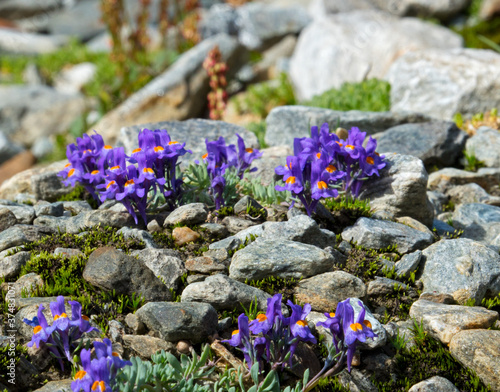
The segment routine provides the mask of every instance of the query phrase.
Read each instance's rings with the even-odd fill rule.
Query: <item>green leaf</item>
[[[259,382],[259,376],[258,378],[259,372],[259,362],[257,362],[253,364],[250,371],[253,382],[257,385]]]

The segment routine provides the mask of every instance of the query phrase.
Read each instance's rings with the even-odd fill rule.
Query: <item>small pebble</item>
[[[172,235],[173,237],[176,245],[181,246],[189,242],[193,242],[199,239],[200,238],[200,234],[194,231],[188,227],[177,227],[173,230]]]

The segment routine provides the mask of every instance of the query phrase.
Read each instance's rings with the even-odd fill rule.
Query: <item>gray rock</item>
[[[98,225],[105,226],[110,226],[116,228],[128,227],[134,225],[134,221],[130,214],[122,212],[116,212],[109,210],[91,210],[91,211],[82,213],[73,217],[66,218],[66,231],[73,234],[77,234],[86,228]],[[62,220],[62,218],[58,218],[56,219]]]
[[[60,232],[70,231],[70,229],[67,230],[67,226],[72,220],[68,217],[57,217],[46,215],[42,215],[33,221],[34,226],[41,226],[46,227],[52,229],[56,231],[62,231]]]
[[[131,295],[133,293],[142,295],[147,301],[164,300],[171,300],[171,294],[167,286],[160,281],[155,275],[142,261],[127,255],[112,247],[103,247],[98,249],[91,254],[83,272],[83,278],[92,285],[107,290],[116,290],[116,294],[122,294]]]
[[[0,165],[24,150],[22,146],[9,140],[3,132],[0,132]]]
[[[373,136],[377,141],[377,149],[380,153],[391,152],[408,155],[412,155],[421,159],[426,167],[439,166],[437,167],[452,166],[456,163],[464,148],[467,137],[466,133],[457,127],[456,123],[443,121],[435,121],[433,122],[401,125],[394,127]]]
[[[466,145],[466,151],[469,155],[473,155],[484,163],[488,167],[500,167],[500,134],[497,130],[483,126],[477,130],[475,135],[468,139]]]
[[[414,385],[410,388],[408,392],[459,392],[459,390],[447,379],[443,377],[439,376],[435,376],[420,382]]]
[[[57,91],[67,94],[76,94],[80,92],[83,86],[93,80],[97,71],[97,66],[93,63],[89,62],[79,63],[68,68],[64,68],[55,78],[54,82],[54,86]]]
[[[46,383],[43,387],[36,389],[35,392],[72,392],[71,384],[74,380],[69,379],[69,380],[50,381]]]
[[[13,141],[26,146],[31,146],[39,137],[59,134],[68,130],[70,124],[85,111],[85,101],[83,95],[74,95],[62,94],[47,86],[0,86],[0,125],[3,131]]]
[[[441,237],[449,237],[455,233],[456,229],[452,226],[440,220],[436,219],[433,222],[433,230],[435,230],[435,233]]]
[[[224,261],[226,260],[221,261],[215,258],[208,256],[201,256],[186,260],[185,266],[188,271],[193,272],[204,274],[222,273],[227,271],[227,265]]]
[[[236,71],[245,59],[242,52],[242,48],[235,39],[223,34],[221,34],[202,41],[202,42],[183,54],[177,61],[164,72],[103,117],[93,128],[99,131],[108,144],[114,145],[118,137],[120,128],[134,124],[154,123],[168,119],[179,120],[196,117],[205,106],[206,96],[209,90],[208,77],[205,70],[201,66],[208,53],[214,46],[218,45],[224,61],[226,61],[231,72]],[[187,141],[188,134],[175,136],[181,142]],[[197,135],[193,137],[198,140],[200,146],[205,138]],[[188,143],[187,147],[192,148],[195,143]],[[145,124],[149,128],[153,124]]]
[[[16,253],[10,256],[7,255],[8,252],[12,251],[12,249],[8,249],[0,252],[0,278],[4,278],[5,280],[9,280],[18,276],[21,271],[22,267],[28,262],[31,256],[31,252],[24,251]]]
[[[26,225],[18,224],[7,229],[0,233],[0,252],[6,249],[11,248],[22,245],[26,242],[30,242],[34,241],[39,240],[43,237],[50,234],[54,234],[54,230],[48,228]]]
[[[432,190],[437,190],[444,193],[452,186],[461,185],[472,183],[476,183],[484,189],[488,191],[500,182],[500,168],[481,168],[476,172],[470,172],[454,168],[446,168],[430,174],[428,180],[428,187]]]
[[[147,327],[161,338],[169,342],[174,342],[185,339],[190,341],[194,344],[203,342],[212,334],[217,331],[218,319],[216,310],[210,304],[198,303],[189,303],[183,302],[179,303],[151,302],[138,309],[136,314],[139,318]]]
[[[122,128],[118,143],[124,146],[126,153],[129,154],[137,147],[137,138],[140,131],[145,128],[150,129],[166,129],[172,139],[186,144],[186,149],[190,149],[194,154],[187,154],[181,162],[181,168],[187,168],[190,161],[201,158],[206,151],[205,139],[212,140],[216,140],[219,136],[223,136],[227,145],[232,144],[237,144],[237,132],[245,141],[246,148],[258,148],[258,142],[256,136],[251,132],[240,126],[219,121],[206,120],[202,119],[193,119],[184,121],[169,121],[130,126]]]
[[[449,188],[446,192],[446,194],[449,198],[450,202],[456,205],[462,204],[475,203],[483,203],[491,205],[500,205],[500,197],[492,196],[486,192],[483,188],[478,185],[474,183],[460,185]]]
[[[431,118],[418,113],[402,112],[374,112],[350,111],[345,112],[327,109],[304,106],[280,106],[271,110],[266,119],[266,130],[265,141],[270,146],[282,146],[280,145],[293,146],[293,138],[310,137],[310,127],[314,125],[320,126],[324,123],[330,123],[332,128],[337,126],[347,129],[357,127],[368,135],[372,135],[398,125],[410,123],[420,123],[430,121]],[[283,156],[292,155],[288,153]]]
[[[292,144],[288,146],[277,146],[261,149],[262,157],[252,162],[252,167],[258,169],[254,172],[250,173],[251,176],[260,180],[262,185],[268,185],[274,182],[277,175],[275,173],[275,168],[286,164],[286,156],[293,155]]]
[[[450,343],[450,352],[454,358],[460,362],[465,367],[472,369],[478,376],[485,385],[489,385],[492,390],[496,391],[500,390],[500,331],[494,330],[475,329],[460,332],[453,337]]]
[[[117,231],[116,235],[123,235],[123,239],[135,239],[144,243],[146,248],[158,248],[158,246],[155,242],[151,234],[146,231],[127,227],[124,227]]]
[[[248,219],[241,218],[234,216],[228,216],[223,219],[221,223],[226,227],[229,233],[234,234],[240,232],[258,224],[259,223]]]
[[[235,237],[228,237],[228,238],[215,242],[209,245],[209,250],[217,250],[222,249],[228,251],[226,252],[232,251],[238,249],[242,242],[241,240]]]
[[[342,238],[346,241],[353,241],[362,247],[374,249],[382,249],[393,245],[397,245],[397,251],[402,254],[412,252],[419,249],[423,249],[433,243],[433,238],[431,234],[426,234],[402,224],[388,221],[376,220],[368,218],[359,218],[354,225],[345,229],[342,233]]]
[[[369,199],[371,208],[373,212],[383,211],[393,217],[409,216],[431,228],[434,216],[432,206],[426,196],[428,175],[421,160],[417,158],[408,155],[392,154],[387,154],[385,158],[387,165],[381,172],[379,177],[373,177],[366,181],[364,188],[358,197],[361,199]]]
[[[204,13],[201,20],[200,20],[198,28],[203,38],[207,38],[222,33],[229,35],[236,36],[238,32],[237,21],[238,16],[236,8],[228,4],[214,4],[208,11]]]
[[[453,49],[445,50],[433,50],[429,49],[409,52],[395,61],[385,78],[391,83],[391,94],[392,110],[417,110],[425,114],[448,120],[456,113],[464,115],[470,115],[488,110],[492,107],[500,106],[500,96],[498,92],[500,76],[500,54],[490,50],[468,49]]]
[[[149,336],[131,335],[123,335],[123,341],[124,347],[129,349],[136,355],[144,359],[150,359],[152,355],[162,350],[174,354],[176,350],[175,349],[175,344],[166,341],[162,339]]]
[[[479,203],[462,204],[456,208],[452,217],[453,223],[453,227],[464,230],[462,237],[472,239],[486,245],[500,246],[500,207],[493,206]]]
[[[145,329],[144,324],[143,324],[135,313],[129,313],[125,318],[125,322],[129,328],[131,328],[135,335],[141,335],[145,333]]]
[[[0,3],[0,13],[2,14],[2,18],[9,20],[13,20],[30,17],[38,14],[50,12],[63,6],[63,1],[59,0],[26,0],[22,1],[14,0],[5,0]]]
[[[382,78],[396,59],[407,51],[432,48],[440,49],[457,48],[463,46],[461,37],[447,29],[415,18],[406,18],[400,19],[382,11],[362,10],[328,16],[318,19],[303,30],[300,36],[290,64],[290,76],[299,99],[307,99],[333,88],[338,88],[345,82],[359,82],[368,78]],[[337,72],[330,72],[333,66]]]
[[[333,257],[328,253],[314,246],[286,240],[277,240],[259,239],[234,254],[229,270],[229,276],[234,279],[241,281],[250,280],[258,280],[271,276],[285,278],[296,278],[313,276],[331,270],[334,263]]]
[[[471,1],[469,0],[460,0],[451,2],[447,0],[435,0],[431,1],[421,0],[399,0],[395,2],[389,2],[382,0],[371,0],[369,1],[383,10],[398,16],[414,16],[424,18],[435,18],[442,21],[446,21],[462,12],[470,5]]]
[[[420,249],[416,251],[405,255],[396,263],[395,267],[395,271],[398,276],[409,277],[411,273],[416,271],[420,264],[422,253]]]
[[[243,311],[243,307],[248,310],[252,301],[257,301],[258,310],[265,311],[267,308],[267,300],[271,296],[260,289],[242,283],[222,274],[217,274],[206,278],[203,282],[189,284],[182,292],[181,302],[199,302],[211,304],[217,310],[231,310],[238,309]]]
[[[375,279],[369,282],[367,290],[367,294],[370,296],[378,296],[390,294],[394,293],[396,288],[406,290],[410,287],[396,280],[390,279],[383,277],[376,276]]]
[[[436,216],[443,212],[443,208],[448,202],[448,198],[444,193],[437,191],[427,191],[427,196],[429,201],[432,205],[434,210],[434,215]]]
[[[19,31],[12,29],[6,29],[4,28],[0,30],[0,53],[8,54],[29,55],[36,55],[53,52],[65,45],[69,42],[69,37],[63,36],[52,36]]]
[[[424,300],[418,300],[411,305],[410,312],[410,316],[414,318],[419,322],[422,322],[424,328],[431,336],[445,344],[449,344],[453,336],[462,330],[473,329],[486,329],[493,325],[498,318],[498,312],[489,310],[479,306],[475,307],[466,306],[441,304]]]
[[[248,3],[236,9],[237,17],[236,21],[239,41],[246,47],[251,50],[255,50],[262,49],[268,42],[281,38],[288,34],[296,34],[309,24],[310,18],[304,8],[299,6],[280,6],[272,4],[252,3]]]
[[[474,299],[478,305],[485,296],[496,296],[500,291],[500,257],[497,252],[477,242],[467,239],[455,239],[451,240],[442,240],[430,246],[422,252],[422,262],[419,274],[424,286],[425,291],[440,293],[451,294],[458,303],[464,303],[469,299]]]
[[[243,197],[234,205],[234,214],[237,215],[246,215],[247,213],[247,209],[250,207],[257,210],[263,210],[263,207],[254,199],[247,195]]]
[[[192,225],[205,222],[208,215],[208,211],[206,206],[202,203],[191,203],[177,208],[165,219],[164,226],[171,225],[181,224],[182,225]]]
[[[59,247],[54,250],[53,254],[56,255],[61,255],[65,257],[72,258],[70,257],[84,256],[84,253],[78,249],[66,248]]]
[[[34,209],[35,213],[37,217],[44,215],[59,217],[63,215],[64,209],[63,203],[61,202],[50,203],[42,201],[40,201],[35,204]]]
[[[220,224],[212,223],[204,223],[199,226],[200,228],[205,230],[209,237],[217,238],[221,238],[227,236],[228,232],[226,227]]]
[[[153,272],[156,277],[158,277],[167,288],[177,290],[181,282],[181,278],[187,271],[184,264],[180,258],[179,254],[173,252],[169,249],[153,249],[149,248],[149,249],[138,250],[131,252],[131,255],[136,257],[141,261]]]
[[[295,300],[304,303],[311,303],[312,310],[320,312],[334,312],[339,302],[343,301],[347,298],[356,296],[362,298],[366,297],[367,289],[362,280],[350,274],[343,271],[335,271],[321,274],[305,279],[301,280],[295,290]]]
[[[92,210],[92,208],[88,203],[87,201],[65,201],[64,200],[63,205],[65,211],[70,211],[72,217],[73,216],[80,214],[80,213]]]
[[[10,209],[4,207],[0,207],[0,232],[18,223],[16,216],[12,213]]]

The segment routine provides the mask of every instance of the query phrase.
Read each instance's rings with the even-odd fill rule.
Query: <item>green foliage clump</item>
[[[500,18],[495,18],[489,21],[479,21],[478,23],[471,25],[466,25],[462,28],[455,28],[454,30],[463,37],[465,46],[469,48],[486,49],[491,49],[498,50],[498,45],[500,45]]]
[[[252,122],[247,124],[246,127],[248,130],[255,134],[258,140],[260,148],[265,148],[269,147],[265,140],[266,128],[266,122],[264,121],[261,121],[257,122]]]
[[[341,111],[357,110],[366,111],[390,111],[390,85],[388,82],[376,79],[370,79],[357,83],[343,83],[339,89],[332,89],[314,97],[310,100],[303,103],[304,105]]]
[[[93,209],[97,209],[98,205],[97,201],[88,193],[82,185],[76,185],[72,191],[66,194],[59,197],[56,201],[87,201]]]
[[[464,150],[463,152],[465,161],[464,170],[473,172],[477,172],[480,168],[487,166],[483,162],[478,159],[475,154],[474,151],[469,151]]]
[[[272,276],[259,280],[250,280],[246,279],[244,283],[250,286],[258,288],[263,291],[271,295],[281,293],[283,297],[283,303],[291,299],[293,303],[293,293],[295,288],[300,282],[301,278],[297,279],[293,278],[283,278]]]
[[[371,211],[370,204],[369,200],[362,200],[355,198],[345,197],[347,196],[343,195],[337,198],[327,198],[322,201],[325,206],[331,211],[347,211],[351,213],[352,217],[356,220],[361,217],[371,217]]]
[[[438,341],[432,338],[424,331],[422,326],[415,323],[413,328],[415,345],[408,347],[405,345],[398,345],[396,354],[392,362],[391,373],[395,374],[396,378],[381,379],[382,375],[377,373],[373,377],[374,385],[381,391],[401,392],[406,391],[412,386],[418,383],[434,376],[440,376],[446,378],[462,392],[487,392],[492,390],[485,386],[473,371],[465,368],[457,361],[453,358],[449,350]]]

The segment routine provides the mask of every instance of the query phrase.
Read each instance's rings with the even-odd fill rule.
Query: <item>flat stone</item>
[[[494,391],[500,391],[500,331],[494,330],[484,330],[478,329],[474,330],[463,331],[455,335],[450,342],[450,352],[455,359],[459,361],[462,365],[475,371],[479,378]]]
[[[490,50],[462,48],[448,47],[409,51],[395,61],[384,77],[391,85],[391,94],[392,110],[417,110],[422,113],[438,118],[449,120],[456,113],[472,116],[476,113],[484,112],[500,105],[500,96],[498,92],[500,76],[500,54]]]
[[[350,129],[353,127],[357,127],[368,135],[372,135],[402,124],[428,122],[431,118],[418,113],[404,112],[385,112],[341,111],[297,105],[298,106],[279,106],[271,110],[266,119],[266,130],[265,141],[270,146],[293,146],[293,138],[310,137],[310,126],[315,125],[319,126],[325,123],[334,124],[345,129]]]
[[[441,304],[424,300],[418,300],[411,305],[410,312],[410,316],[414,318],[419,322],[422,321],[424,329],[433,337],[445,344],[449,344],[453,336],[462,330],[477,329],[486,329],[493,325],[498,318],[498,312],[489,310],[482,307],[472,307],[466,306]]]
[[[35,390],[34,392],[72,392],[72,390],[71,385],[74,380],[70,379],[68,380],[50,381],[47,383],[42,387]]]
[[[168,342],[162,339],[149,336],[131,335],[123,335],[123,340],[124,346],[132,351],[136,355],[143,359],[151,359],[152,355],[164,349],[166,352],[175,353],[175,346],[172,342]]]
[[[43,201],[38,201],[34,206],[34,210],[37,217],[39,216],[46,215],[58,217],[63,215],[64,209],[63,203],[61,202],[50,203]]]
[[[244,248],[236,252],[233,256],[229,270],[229,276],[235,280],[244,281],[247,279],[252,280],[259,280],[271,276],[283,278],[303,278],[330,271],[335,261],[330,254],[314,246],[286,240],[276,240],[258,239]]]
[[[205,230],[206,234],[210,237],[218,238],[222,238],[227,236],[228,232],[226,227],[220,224],[214,223],[205,223],[198,226],[203,230]]]
[[[247,209],[250,207],[256,210],[263,210],[263,207],[254,199],[247,195],[241,198],[234,206],[234,214],[237,215],[246,215],[247,213]]]
[[[228,251],[226,252],[237,250],[242,243],[242,241],[241,240],[235,237],[229,237],[222,240],[213,243],[209,245],[209,250],[217,250],[222,249]]]
[[[383,249],[393,245],[397,245],[397,251],[402,254],[412,252],[419,249],[423,249],[432,244],[433,240],[432,235],[416,230],[405,225],[393,222],[366,218],[359,218],[354,225],[345,229],[342,233],[342,238],[346,241],[354,241],[358,245],[366,248],[377,249]]]
[[[63,36],[50,36],[43,34],[38,34],[20,31],[12,29],[6,29],[2,28],[0,31],[0,53],[23,55],[37,55],[54,52],[69,42],[69,37]]]
[[[116,235],[122,235],[125,240],[129,239],[133,239],[144,242],[146,248],[157,248],[158,246],[154,241],[152,235],[148,232],[144,230],[135,229],[135,228],[124,227],[117,231]]]
[[[169,225],[192,225],[205,222],[206,218],[207,220],[208,212],[207,207],[202,203],[191,203],[177,208],[165,219],[164,226],[165,228]]]
[[[373,136],[377,141],[377,151],[381,153],[392,152],[407,155],[412,155],[417,157],[423,161],[424,165],[428,168],[435,166],[442,167],[453,166],[461,155],[465,145],[468,135],[453,122],[445,121],[435,121],[426,123],[410,124],[405,124],[390,128],[383,132]]]
[[[186,260],[186,269],[191,272],[195,272],[205,274],[210,274],[219,272],[223,272],[227,271],[227,267],[226,263],[221,262],[218,260],[208,256],[202,256],[191,259]]]
[[[419,249],[417,251],[405,255],[397,262],[395,266],[395,271],[398,276],[409,277],[411,273],[416,271],[420,264],[422,253]]]
[[[59,247],[55,249],[53,253],[55,255],[62,255],[69,258],[79,256],[84,256],[84,253],[78,249],[67,248],[63,248]]]
[[[497,130],[483,126],[476,130],[476,134],[468,139],[465,147],[467,154],[476,156],[479,159],[488,167],[500,167],[500,134]]]
[[[367,290],[367,294],[370,296],[377,296],[391,294],[393,293],[396,287],[401,289],[408,290],[410,287],[403,283],[396,280],[390,279],[383,277],[376,276],[375,279],[369,282]]]
[[[177,252],[169,249],[154,249],[149,248],[141,250],[136,250],[130,253],[132,256],[136,257],[140,260],[153,272],[156,277],[158,277],[167,288],[177,290],[181,282],[181,277],[188,272],[187,271],[181,259],[181,255]]]
[[[13,249],[8,249],[0,253],[0,278],[4,278],[5,280],[9,280],[18,276],[21,271],[22,267],[28,262],[31,256],[31,253],[26,251],[18,252],[11,256],[7,256],[7,253]]]
[[[139,309],[136,314],[139,318],[147,327],[161,338],[169,342],[174,342],[185,339],[190,341],[194,344],[203,342],[217,330],[218,320],[217,312],[211,305],[203,303],[192,303],[184,302],[178,303],[156,302],[149,302]]]
[[[427,200],[427,188],[428,176],[422,161],[415,157],[408,155],[392,154],[388,154],[384,157],[387,164],[385,168],[381,170],[380,177],[374,176],[367,180],[359,196],[360,199],[366,199],[370,200],[370,206],[373,212],[383,212],[392,218],[407,216],[414,218],[428,227],[432,226],[434,215],[432,204]]]
[[[98,249],[91,254],[83,272],[83,278],[92,285],[105,290],[115,290],[117,294],[131,295],[133,293],[142,295],[147,301],[162,300],[171,300],[171,294],[167,286],[160,281],[155,275],[142,261],[127,255],[112,247],[103,247]]]
[[[39,240],[46,235],[52,234],[55,232],[51,229],[42,227],[17,224],[1,232],[0,233],[0,252],[6,249],[11,248],[22,245],[26,242],[30,242],[34,241]]]
[[[11,211],[14,215],[17,221],[17,223],[31,225],[34,220],[36,215],[33,207],[26,205],[9,205],[7,206],[2,206],[2,208],[6,208]]]
[[[420,295],[419,299],[422,300],[432,301],[433,302],[443,304],[449,304],[453,305],[457,303],[456,302],[452,295],[434,292],[424,292]]]
[[[489,194],[483,188],[478,185],[474,183],[468,183],[470,184],[459,185],[449,188],[446,192],[450,202],[456,206],[460,204],[478,203],[482,203],[486,204],[500,206],[500,197],[496,197]]]
[[[313,311],[324,312],[334,312],[338,303],[349,297],[355,297],[364,298],[367,292],[367,288],[361,279],[343,271],[334,271],[317,275],[313,277],[301,280],[295,290],[295,299],[303,303],[310,303]]]
[[[454,168],[446,168],[430,174],[428,180],[428,187],[432,190],[437,190],[444,193],[452,186],[461,185],[472,183],[476,183],[488,192],[493,186],[497,186],[500,181],[500,168],[481,168],[476,172],[470,172]]]
[[[74,216],[79,214],[82,212],[88,211],[92,210],[92,208],[87,201],[63,201],[63,206],[65,211],[67,211],[71,212],[71,215]]]
[[[414,385],[410,388],[408,392],[459,392],[459,390],[447,379],[443,377],[437,376],[428,379],[420,382]]]
[[[10,211],[10,209],[4,207],[0,207],[0,232],[18,223],[16,216]]]
[[[195,302],[208,303],[214,307],[217,311],[238,309],[242,311],[249,308],[252,302],[256,300],[258,309],[264,312],[267,308],[267,299],[272,297],[263,291],[235,280],[225,275],[217,274],[206,278],[203,282],[189,284],[184,290],[181,297],[181,302]]]
[[[247,219],[241,218],[234,216],[228,216],[223,219],[221,223],[225,226],[229,232],[230,233],[235,234],[241,231],[249,228],[249,227],[257,225],[259,223]]]
[[[500,246],[500,207],[488,205],[480,203],[471,203],[458,206],[453,213],[452,219],[453,221],[453,227],[463,230],[462,238],[468,238],[486,245]]]
[[[463,304],[469,299],[474,299],[478,305],[485,296],[496,296],[500,291],[500,257],[497,252],[477,242],[467,239],[452,239],[450,240],[442,240],[430,246],[422,252],[422,260],[419,274],[424,286],[424,291],[449,294],[459,303]]]

